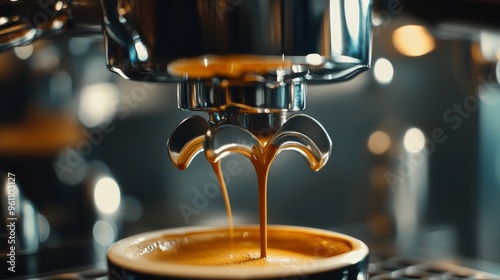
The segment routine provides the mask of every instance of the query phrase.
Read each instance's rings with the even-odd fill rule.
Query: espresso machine
[[[500,196],[497,109],[500,75],[500,27],[497,1],[457,1],[285,0],[201,0],[185,1],[135,0],[0,1],[0,169],[3,183],[1,244],[2,278],[83,279],[106,279],[105,256],[107,248],[122,237],[141,232],[175,226],[228,223],[218,187],[220,183],[210,164],[218,163],[232,202],[234,223],[258,223],[256,179],[251,160],[272,145],[278,148],[271,168],[268,190],[268,223],[309,225],[341,231],[366,241],[372,250],[371,278],[384,279],[493,279],[500,274],[500,224],[495,216]],[[16,239],[15,251],[8,241]]]

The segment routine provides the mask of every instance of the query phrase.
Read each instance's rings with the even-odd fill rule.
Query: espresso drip
[[[223,175],[221,167],[220,161],[215,162],[211,163],[211,165],[218,179],[221,190],[222,193],[225,206],[227,215],[229,228],[230,238],[232,241],[234,238],[234,226],[231,207],[228,193],[226,184]]]
[[[207,159],[211,164],[219,180],[227,211],[231,235],[234,236],[231,209],[228,194],[220,166],[220,161],[229,154],[239,154],[248,158],[254,167],[257,176],[259,197],[260,239],[260,256],[263,258],[267,256],[267,186],[270,167],[274,159],[280,152],[288,150],[296,151],[303,155],[313,170],[317,171],[325,165],[331,153],[331,140],[322,126],[314,119],[306,115],[294,115],[286,120],[281,113],[277,117],[279,125],[274,129],[267,128],[266,133],[261,133],[263,129],[245,126],[245,122],[238,123],[237,120],[245,120],[259,117],[252,116],[246,117],[239,116],[228,117],[215,124],[211,124],[200,116],[192,116],[181,123],[175,130],[169,140],[168,147],[170,156],[174,164],[180,169],[186,169],[194,156],[203,150]]]

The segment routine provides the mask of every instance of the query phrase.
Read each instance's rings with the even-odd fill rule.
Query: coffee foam
[[[133,275],[142,274],[156,277],[198,279],[271,279],[288,277],[305,276],[344,268],[365,261],[369,252],[367,246],[359,240],[343,234],[325,230],[303,227],[270,225],[268,229],[270,233],[270,245],[272,253],[264,259],[256,259],[259,255],[246,255],[254,259],[246,262],[265,263],[265,266],[252,265],[226,266],[170,263],[168,258],[159,258],[163,254],[170,255],[170,259],[174,258],[186,244],[192,248],[202,248],[200,244],[223,239],[223,248],[228,248],[231,244],[227,237],[229,233],[227,227],[189,227],[168,229],[144,233],[128,237],[114,244],[108,251],[107,258],[111,271],[119,270],[125,273],[132,272]],[[258,240],[259,225],[251,226],[235,226],[235,243],[242,244],[254,238]],[[281,253],[273,250],[284,247],[286,252],[291,252],[312,257],[304,261],[287,256],[283,257],[274,253]],[[347,248],[349,252],[341,253]]]
[[[234,233],[234,239],[229,238],[229,232],[225,230],[196,232],[183,235],[166,235],[157,239],[137,244],[138,245],[128,252],[135,257],[149,262],[201,266],[264,267],[299,267],[316,262],[317,260],[331,257],[351,251],[351,245],[344,240],[327,236],[316,235],[306,231],[295,232],[270,230],[268,234],[268,255],[264,258],[260,257],[260,238],[258,228],[238,228]]]

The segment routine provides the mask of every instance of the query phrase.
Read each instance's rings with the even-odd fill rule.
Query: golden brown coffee
[[[283,58],[271,56],[237,55],[227,55],[225,56],[208,56],[201,58],[179,59],[173,62],[168,65],[168,70],[171,75],[182,77],[204,78],[211,79],[214,77],[226,77],[236,79],[241,78],[245,75],[254,74],[266,74],[270,72],[276,72],[277,69],[282,70],[292,68],[292,62]]]
[[[140,244],[127,253],[151,262],[203,266],[264,267],[301,267],[312,264],[317,260],[332,257],[352,250],[352,245],[345,240],[308,231],[268,229],[268,245],[266,258],[260,257],[260,231],[258,227],[238,228],[234,230],[234,239],[231,238],[228,230],[205,231],[178,235],[163,236],[144,244]]]

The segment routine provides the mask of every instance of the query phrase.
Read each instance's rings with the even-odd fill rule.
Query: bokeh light
[[[390,148],[391,142],[390,138],[387,133],[386,133],[382,131],[374,131],[370,136],[368,140],[368,149],[374,154],[379,155],[384,153]]]
[[[482,30],[479,34],[478,40],[480,45],[480,48],[483,58],[488,61],[492,62],[500,60],[500,37],[497,33],[485,30]]]
[[[78,37],[74,37],[69,40],[68,46],[69,50],[72,55],[79,56],[84,54],[90,49],[91,43],[91,39],[87,38]]]
[[[83,88],[80,94],[79,113],[80,122],[88,127],[94,127],[112,118],[116,111],[116,107],[119,101],[119,92],[117,86],[110,83],[100,83],[89,85]]]
[[[396,29],[393,33],[393,43],[395,47],[400,53],[404,55],[413,57],[420,56],[424,55],[430,52],[435,48],[436,44],[434,38],[425,27],[418,25],[406,25]]]
[[[49,223],[45,216],[41,214],[38,214],[38,226],[39,236],[40,242],[45,242],[49,238],[51,230],[50,224]]]
[[[62,54],[61,50],[55,45],[47,45],[49,46],[40,47],[33,53],[33,57],[30,61],[30,65],[34,71],[42,71],[48,74],[53,74],[57,72],[60,68],[61,64]]]
[[[381,84],[388,84],[392,81],[394,74],[394,69],[392,64],[388,59],[384,58],[378,58],[374,64],[373,70],[374,76],[377,82]]]
[[[425,141],[426,141],[424,133],[419,129],[417,128],[411,128],[405,133],[404,138],[404,147],[408,152],[413,153],[417,153],[421,151],[422,151],[425,146]]]
[[[121,200],[121,196],[120,189],[116,181],[109,177],[105,177],[98,180],[95,186],[94,193],[94,201],[96,206],[98,210],[104,213],[109,214],[113,213],[119,208]]]
[[[100,220],[94,224],[93,229],[93,233],[94,239],[99,245],[103,246],[107,246],[111,245],[114,241],[117,233],[116,232],[115,227],[110,223],[106,221]]]

